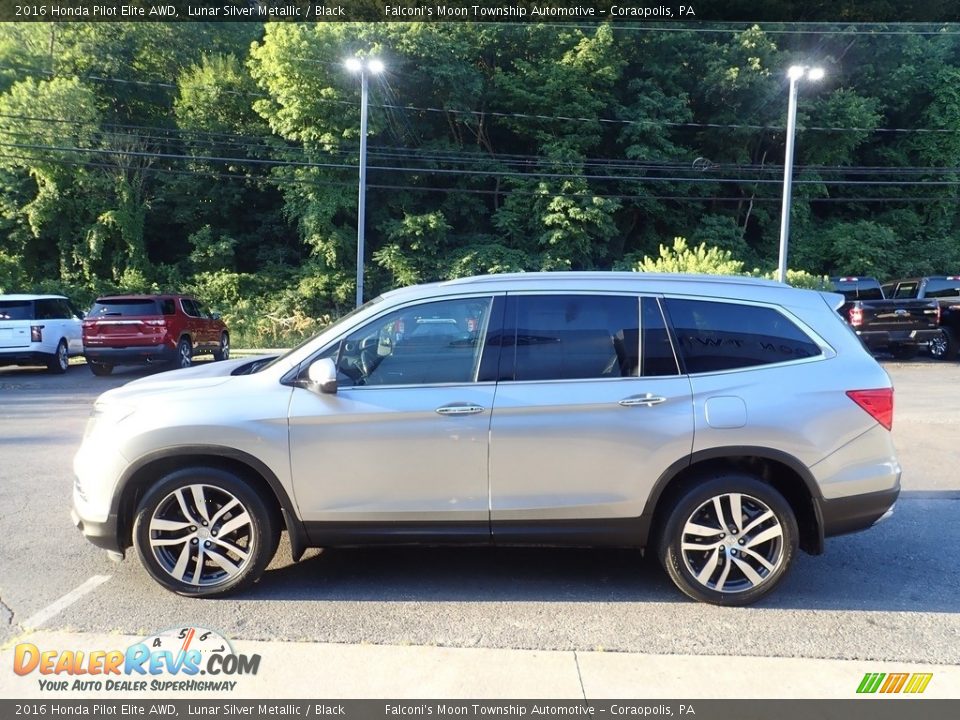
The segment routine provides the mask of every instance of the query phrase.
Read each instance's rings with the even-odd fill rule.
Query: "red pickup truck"
[[[144,364],[169,364],[176,368],[190,367],[194,356],[201,353],[212,353],[215,360],[226,360],[230,355],[230,333],[218,314],[208,312],[200,302],[189,296],[174,294],[155,295],[118,295],[98,298],[83,321],[84,358],[94,375],[102,376],[110,374],[116,365]]]

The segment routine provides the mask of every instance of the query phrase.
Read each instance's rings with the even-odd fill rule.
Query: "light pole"
[[[780,282],[786,282],[788,246],[792,190],[792,183],[796,121],[798,86],[799,80],[805,77],[810,80],[816,81],[824,78],[824,72],[822,68],[809,68],[805,66],[791,66],[788,71],[789,85],[789,93],[784,170],[784,181],[780,236],[778,271],[777,278]]]
[[[355,73],[359,72],[361,81],[361,116],[360,139],[359,179],[357,242],[356,301],[357,308],[363,303],[364,255],[365,235],[366,160],[367,150],[367,118],[368,96],[368,74],[380,74],[384,69],[384,64],[378,59],[353,57],[346,60],[344,64],[349,71]]]

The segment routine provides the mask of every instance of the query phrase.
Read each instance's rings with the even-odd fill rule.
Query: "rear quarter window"
[[[821,355],[821,350],[793,321],[775,308],[724,302],[667,298],[665,303],[677,340],[682,361],[687,373],[703,373],[758,366],[804,359]]]
[[[34,306],[33,301],[27,300],[2,300],[0,303],[0,321],[27,320],[34,320]]]

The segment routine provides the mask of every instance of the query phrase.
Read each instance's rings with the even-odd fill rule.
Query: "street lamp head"
[[[825,74],[823,68],[816,67],[818,68],[812,68],[808,70],[807,75],[808,79],[815,81],[819,81],[823,78]]]
[[[787,74],[790,80],[798,80],[803,77],[806,69],[804,66],[795,65],[790,67]]]
[[[357,72],[361,71],[362,67],[362,63],[360,59],[355,57],[352,57],[345,60],[344,63],[345,67],[351,72]]]
[[[374,74],[378,74],[384,71],[385,67],[383,62],[376,58],[372,58],[367,60],[367,67],[370,72]]]

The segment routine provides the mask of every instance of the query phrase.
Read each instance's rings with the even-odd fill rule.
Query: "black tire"
[[[111,364],[88,360],[87,364],[93,374],[100,377],[111,375],[114,366]]]
[[[230,345],[228,333],[224,332],[220,334],[218,349],[213,352],[214,361],[223,361],[229,359],[230,353]]]
[[[192,366],[192,343],[188,337],[182,337],[177,344],[176,357],[173,362],[174,369],[184,369]]]
[[[946,328],[942,328],[939,336],[930,342],[929,349],[930,356],[935,359],[950,361],[955,360],[960,350],[960,339],[952,329]]]
[[[725,606],[743,606],[757,601],[775,588],[785,575],[797,551],[798,529],[793,511],[782,495],[769,485],[750,475],[730,472],[699,483],[677,499],[669,510],[659,540],[658,556],[671,579],[684,594],[698,601]],[[739,527],[735,527],[734,497],[738,497],[741,506]],[[720,505],[722,518],[718,517],[716,503]],[[714,535],[705,529],[717,529]],[[704,551],[695,548],[702,543]]]
[[[897,345],[889,347],[889,351],[894,358],[898,360],[909,360],[914,358],[918,355],[919,349],[917,345]]]
[[[68,346],[66,340],[61,339],[54,354],[49,357],[46,366],[49,373],[56,374],[61,374],[66,373],[69,366],[69,355]]]
[[[259,579],[275,553],[279,542],[280,528],[276,516],[258,492],[238,476],[221,469],[205,467],[192,467],[175,471],[165,476],[146,493],[136,511],[133,528],[133,540],[138,556],[151,577],[168,590],[187,597],[210,597],[221,596],[241,590]]]

